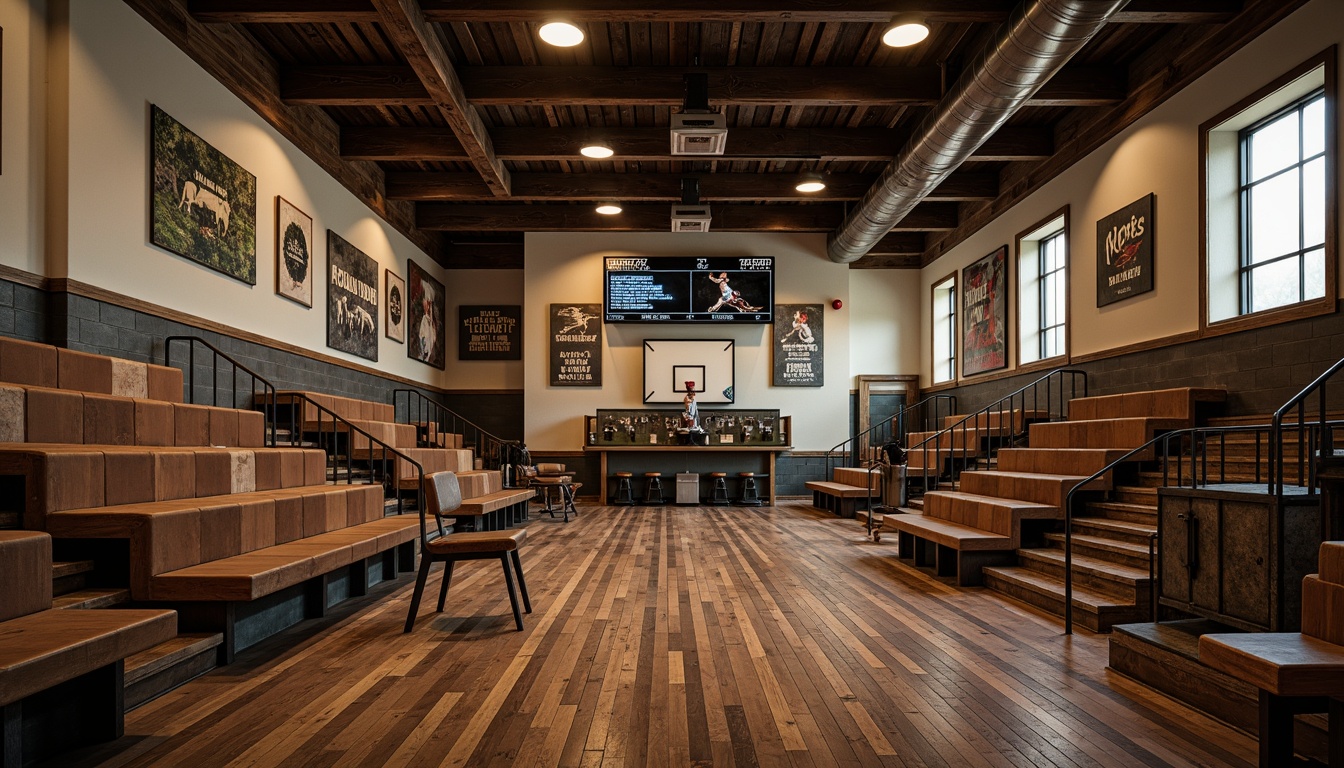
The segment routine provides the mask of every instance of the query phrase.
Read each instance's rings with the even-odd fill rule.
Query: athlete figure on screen
[[[753,312],[758,311],[762,308],[748,305],[739,292],[732,289],[728,283],[728,272],[722,272],[717,276],[710,272],[709,279],[719,285],[721,293],[719,300],[706,311],[712,313],[717,311],[726,305],[732,307],[740,312]]]

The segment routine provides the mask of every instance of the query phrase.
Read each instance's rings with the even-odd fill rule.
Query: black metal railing
[[[874,458],[871,451],[893,441],[906,446],[908,434],[913,430],[922,430],[931,425],[939,425],[945,417],[956,415],[956,397],[949,395],[932,395],[911,406],[902,405],[896,414],[841,442],[826,453],[826,479],[831,479],[833,470],[836,466],[857,467],[870,463]]]
[[[276,387],[266,379],[204,339],[196,336],[170,336],[165,339],[164,359],[167,366],[174,366],[173,350],[185,346],[185,351],[180,353],[179,362],[185,373],[185,401],[194,404],[207,404],[212,406],[250,409],[259,408],[263,413],[265,425],[264,441],[267,446],[276,446]],[[201,353],[201,362],[209,376],[209,403],[197,388],[198,348]],[[251,389],[240,391],[240,382],[245,382]],[[219,402],[222,394],[226,398],[224,403]]]
[[[956,487],[960,472],[988,466],[997,449],[1019,445],[1025,438],[1030,424],[1039,421],[1056,421],[1066,418],[1068,402],[1077,397],[1086,397],[1088,393],[1087,372],[1074,369],[1056,369],[907,448],[907,460],[918,467],[918,480],[913,486],[923,494],[934,488],[946,474]]]
[[[402,492],[402,478],[415,481],[414,488],[418,497],[423,493],[425,472],[421,463],[346,419],[302,392],[285,392],[282,402],[289,406],[287,418],[281,418],[276,432],[287,431],[289,445],[293,447],[309,447],[309,437],[316,439],[314,445],[323,448],[326,454],[326,480],[340,485],[343,476],[345,484],[354,485],[357,473],[367,473],[367,484],[382,484],[386,496],[390,494],[396,501],[397,515],[406,512]]]
[[[1296,411],[1295,423],[1301,425],[1306,422],[1308,400],[1314,396],[1317,400],[1316,417],[1317,431],[1310,435],[1311,441],[1307,442],[1304,428],[1297,429],[1296,459],[1298,479],[1306,479],[1305,485],[1312,494],[1318,490],[1317,473],[1320,457],[1334,457],[1334,431],[1338,426],[1338,422],[1330,422],[1327,418],[1328,391],[1326,386],[1344,367],[1344,358],[1334,364],[1288,401],[1275,412],[1272,421],[1273,434],[1270,443],[1271,463],[1274,473],[1270,480],[1269,493],[1279,496],[1283,495],[1285,464],[1285,442],[1282,438],[1285,418]]]
[[[445,405],[417,390],[411,389],[396,389],[393,393],[393,403],[398,419],[404,418],[404,423],[415,425],[417,430],[417,443],[423,447],[454,447],[441,445],[441,435],[462,435],[464,445],[471,445],[482,462],[484,469],[498,470],[504,467],[506,447],[518,445],[520,441],[501,438],[453,411]]]

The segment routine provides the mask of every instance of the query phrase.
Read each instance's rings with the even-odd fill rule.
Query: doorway
[[[892,429],[892,421],[900,412],[902,407],[918,403],[918,375],[860,375],[856,377],[858,387],[856,405],[857,429],[856,434],[862,435],[875,425],[886,424],[885,428],[876,428],[867,438],[860,440],[857,448],[865,458],[872,453],[871,448],[879,447],[898,433]]]

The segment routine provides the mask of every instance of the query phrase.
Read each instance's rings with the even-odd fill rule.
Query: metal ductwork
[[[889,165],[828,240],[828,257],[836,263],[850,263],[860,258],[959,166],[1097,33],[1112,15],[1125,5],[1128,0],[1025,0],[1012,13],[994,42],[980,53]]]

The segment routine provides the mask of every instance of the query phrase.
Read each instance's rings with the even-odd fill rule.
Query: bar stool
[[[613,500],[613,504],[626,506],[635,504],[632,493],[631,472],[616,472],[617,482],[617,489]]]
[[[646,505],[661,505],[665,504],[661,482],[661,472],[644,472],[645,484],[643,503]]]
[[[709,504],[713,506],[726,505],[730,505],[731,501],[728,495],[726,483],[727,472],[713,472],[709,474],[713,481],[713,484]]]
[[[734,503],[741,506],[761,506],[763,502],[759,498],[754,472],[739,472],[741,497]]]

